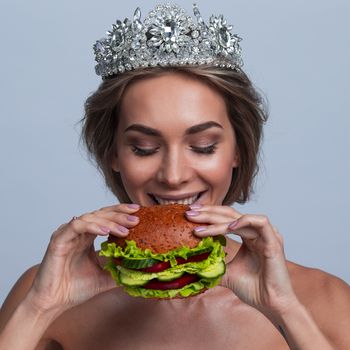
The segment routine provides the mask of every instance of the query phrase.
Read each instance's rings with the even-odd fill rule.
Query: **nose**
[[[156,177],[157,177],[157,181],[171,188],[176,188],[190,181],[194,173],[193,168],[190,163],[186,158],[185,154],[180,150],[176,148],[177,149],[172,149],[165,153],[162,159],[162,162],[158,170]]]

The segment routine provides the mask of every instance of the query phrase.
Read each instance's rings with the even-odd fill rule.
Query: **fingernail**
[[[199,226],[194,229],[196,232],[201,232],[206,230],[208,228],[205,226]]]
[[[198,211],[194,211],[193,210],[189,211],[186,211],[186,215],[191,216],[196,216],[200,214]]]
[[[129,231],[126,227],[119,225],[118,224],[118,229],[123,233],[128,233]]]
[[[234,221],[227,227],[231,230],[233,229],[237,226],[238,222],[238,219]]]
[[[140,205],[132,203],[133,204],[128,204],[128,206],[127,204],[128,208],[132,209],[136,209],[140,208]]]
[[[100,226],[101,231],[106,234],[110,233],[111,230],[107,227],[105,226]]]
[[[202,205],[200,204],[194,204],[190,205],[190,208],[193,209],[198,209],[202,208]]]
[[[135,222],[139,220],[140,219],[136,216],[129,215],[128,217],[127,215],[127,219],[132,222]]]

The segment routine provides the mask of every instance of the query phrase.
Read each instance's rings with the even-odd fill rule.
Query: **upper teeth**
[[[158,203],[163,205],[166,204],[184,204],[191,205],[197,199],[198,195],[197,193],[196,195],[178,200],[176,200],[170,199],[172,200],[165,199],[155,196],[154,197],[157,201]]]

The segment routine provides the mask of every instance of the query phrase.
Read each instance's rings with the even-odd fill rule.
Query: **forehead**
[[[134,123],[139,123],[158,128],[173,128],[173,132],[179,128],[186,127],[200,123],[210,121],[215,121],[225,126],[229,126],[225,101],[218,91],[201,81],[183,74],[175,73],[167,73],[157,77],[147,78],[133,83],[129,86],[124,94],[121,106],[120,121],[120,125],[127,126]]]

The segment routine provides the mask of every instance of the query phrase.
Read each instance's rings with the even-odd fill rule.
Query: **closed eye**
[[[217,143],[215,143],[204,147],[192,146],[191,147],[192,150],[197,153],[202,154],[213,154],[217,148]]]
[[[214,154],[217,148],[217,143],[215,143],[204,147],[192,146],[190,147],[193,152],[200,154]],[[132,147],[132,151],[135,155],[140,156],[149,156],[154,154],[158,152],[159,148],[159,147],[150,149],[137,147],[138,146],[133,145]]]
[[[159,148],[146,149],[135,146],[132,146],[132,151],[135,155],[140,156],[148,156],[153,154],[157,152]]]

